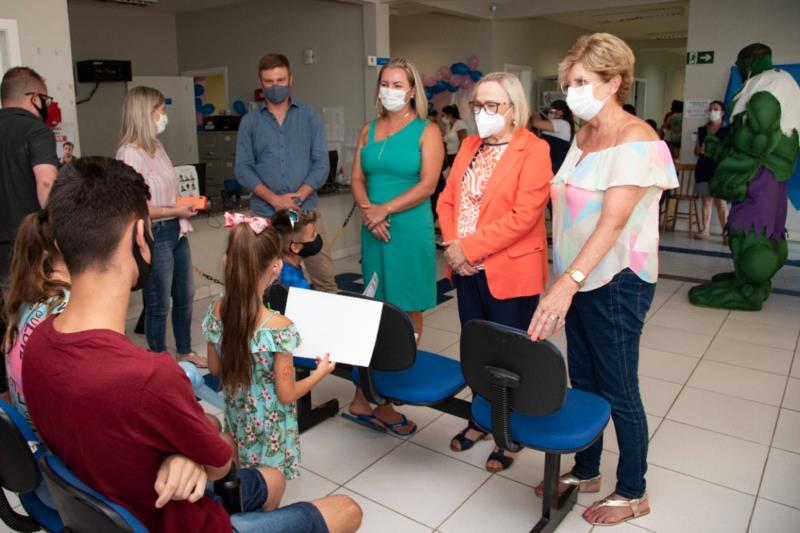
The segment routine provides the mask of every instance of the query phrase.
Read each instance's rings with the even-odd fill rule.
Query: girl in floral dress
[[[225,258],[225,295],[212,303],[203,321],[203,331],[208,340],[209,371],[221,377],[225,399],[225,430],[232,434],[236,443],[241,467],[269,466],[279,469],[287,480],[298,476],[300,459],[299,434],[295,401],[304,395],[334,368],[327,355],[319,361],[318,366],[307,378],[296,382],[291,352],[301,344],[299,332],[290,320],[264,306],[262,296],[269,285],[279,278],[282,266],[280,237],[265,218],[226,214],[226,227],[231,227]]]

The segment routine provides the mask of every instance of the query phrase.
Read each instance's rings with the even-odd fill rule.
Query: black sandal
[[[473,447],[478,440],[489,440],[492,436],[470,421],[467,427],[458,434],[451,440],[450,447],[452,451],[466,451]],[[478,439],[472,440],[466,437],[466,434],[470,429],[480,433]],[[453,442],[457,442],[461,446],[458,449],[453,446]]]
[[[501,472],[509,468],[514,463],[514,458],[506,456],[502,449],[495,449],[490,455],[487,460],[485,469],[490,472],[494,473]],[[494,461],[499,462],[503,467],[498,469],[490,468],[488,464],[490,461]]]

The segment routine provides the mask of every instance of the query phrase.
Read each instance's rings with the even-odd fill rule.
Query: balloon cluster
[[[479,57],[472,55],[464,62],[458,62],[448,66],[444,65],[439,68],[435,76],[425,75],[422,80],[426,96],[430,99],[434,96],[441,93],[448,92],[454,93],[462,89],[470,89],[484,74],[477,69],[480,63]]]

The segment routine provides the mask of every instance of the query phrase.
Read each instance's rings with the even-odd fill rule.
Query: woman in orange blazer
[[[539,294],[544,292],[548,269],[546,232],[544,214],[548,202],[552,175],[548,144],[526,129],[529,108],[521,83],[512,73],[491,73],[482,78],[476,86],[473,100],[470,104],[479,133],[465,139],[455,159],[444,190],[438,200],[437,211],[444,242],[447,273],[457,290],[459,315],[462,326],[472,319],[483,319],[525,330],[537,306]],[[455,451],[468,450],[477,440],[491,437],[471,423],[453,439],[450,446]],[[509,468],[514,458],[495,447],[486,464],[486,469],[495,472]]]

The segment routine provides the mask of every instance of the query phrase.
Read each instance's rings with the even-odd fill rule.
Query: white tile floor
[[[761,313],[747,313],[695,308],[687,301],[687,291],[693,284],[674,277],[707,279],[714,273],[730,269],[729,259],[665,251],[661,256],[662,275],[642,338],[640,378],[651,438],[647,478],[652,514],[611,530],[621,533],[648,531],[671,533],[709,532],[796,533],[800,531],[800,296],[773,294]],[[303,476],[288,483],[286,503],[337,493],[350,495],[364,508],[363,532],[527,532],[538,517],[541,502],[532,490],[543,474],[543,455],[525,450],[509,471],[491,476],[482,467],[492,443],[483,441],[466,453],[450,452],[449,439],[464,426],[462,420],[427,408],[400,408],[420,425],[418,433],[407,440],[381,434],[352,424],[337,416],[302,435]],[[422,347],[458,359],[460,326],[454,299],[427,313]],[[337,377],[327,377],[312,394],[315,404],[337,397],[344,409],[352,398],[352,385]],[[618,450],[612,426],[605,431],[603,462],[603,494],[612,491]],[[583,494],[578,505],[558,529],[559,533],[602,531],[583,521],[579,513],[596,498]],[[661,242],[671,247],[725,252],[720,243],[691,241],[681,234],[667,234]],[[800,290],[800,267],[784,266],[777,289]],[[198,327],[209,300],[201,299],[195,305],[193,336],[197,351],[204,351]],[[337,261],[338,272],[357,272],[357,257]],[[790,246],[790,259],[800,258],[800,245]],[[562,333],[553,340],[562,350],[567,347]],[[202,244],[203,231],[193,237],[193,247]],[[564,457],[563,468],[571,466],[571,457]],[[142,336],[130,335],[136,342],[143,343]],[[134,301],[129,318],[137,315]]]

